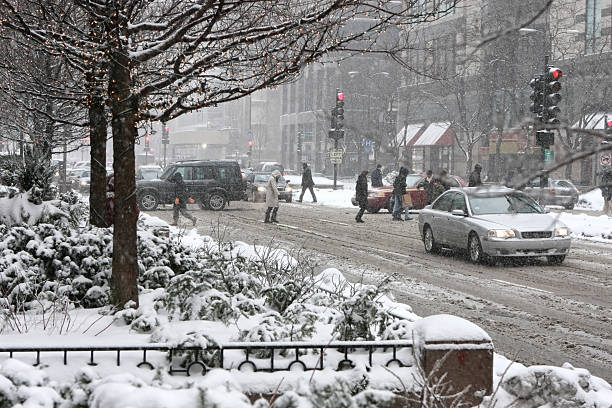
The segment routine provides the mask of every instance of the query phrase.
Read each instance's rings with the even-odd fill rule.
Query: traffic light
[[[530,109],[530,111],[534,113],[536,117],[536,121],[542,121],[543,105],[543,94],[544,82],[540,76],[536,76],[530,81],[530,85],[532,88],[532,92],[530,96],[532,103]]]
[[[543,106],[543,123],[546,125],[558,125],[560,122],[557,117],[560,113],[560,109],[557,105],[562,99],[560,94],[558,93],[561,89],[561,84],[559,80],[562,76],[562,71],[556,67],[549,66],[547,71],[544,76],[544,82],[543,97],[544,101]]]
[[[301,161],[302,159],[302,144],[303,132],[299,131],[297,135],[297,151],[298,161]]]
[[[165,123],[162,123],[162,144],[169,144],[169,127],[167,127]]]
[[[338,131],[342,129],[344,125],[344,103],[345,95],[342,93],[338,91],[336,97],[336,108],[335,106],[336,114],[336,121],[335,130]]]
[[[146,151],[150,151],[150,138],[151,137],[147,136],[145,138],[145,149]]]
[[[605,129],[605,133],[612,136],[612,119],[608,118],[607,114],[605,117],[605,121],[604,125]]]

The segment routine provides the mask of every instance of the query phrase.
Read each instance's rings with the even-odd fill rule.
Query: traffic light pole
[[[337,176],[338,164],[336,163],[334,163],[334,176],[333,180],[334,180],[333,186],[333,190],[336,190],[337,188]],[[338,147],[338,137],[334,138],[334,149],[335,151]]]
[[[548,175],[545,173],[540,176],[540,192],[542,195],[544,190],[548,185]],[[546,151],[551,146],[543,145],[541,147],[540,158],[541,162],[545,167],[546,159]],[[544,55],[544,72],[546,73],[548,69],[549,57],[548,55]],[[543,112],[547,112],[547,100],[546,95],[544,95],[543,104]],[[537,128],[536,133],[537,135]]]

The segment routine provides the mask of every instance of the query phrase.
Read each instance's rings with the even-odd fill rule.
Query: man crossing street
[[[309,168],[307,163],[303,163],[303,167],[301,189],[300,198],[296,201],[301,202],[303,201],[304,194],[307,189],[309,189],[313,200],[312,202],[316,204],[317,200],[313,188],[315,183],[313,182],[311,169]]]

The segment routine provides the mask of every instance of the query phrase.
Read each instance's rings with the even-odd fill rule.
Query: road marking
[[[331,239],[331,237],[314,231],[308,230],[298,227],[286,224],[279,223],[276,225],[288,228],[294,230],[311,234],[313,235],[323,237],[321,238]]]
[[[502,280],[496,279],[491,279],[494,281],[507,284],[513,286],[528,289],[535,291],[549,294],[553,294],[553,292],[548,291],[528,286],[514,283]]]
[[[334,221],[330,220],[322,219],[320,221],[329,223],[339,225],[345,226],[349,226],[349,224],[341,222]]]

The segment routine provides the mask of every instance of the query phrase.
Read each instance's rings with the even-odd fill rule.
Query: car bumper
[[[534,257],[552,255],[566,255],[569,251],[571,244],[571,238],[523,239],[491,239],[484,237],[481,242],[483,250],[486,254],[491,256],[512,257]]]

